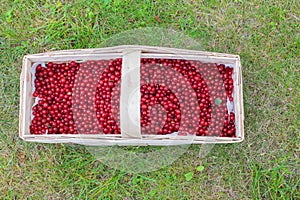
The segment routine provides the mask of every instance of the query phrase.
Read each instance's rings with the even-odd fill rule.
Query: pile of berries
[[[235,137],[235,116],[233,112],[228,112],[227,101],[233,102],[233,68],[221,64],[203,63],[199,61],[178,59],[164,59],[142,58],[140,68],[141,102],[140,100],[141,128],[142,134],[170,134],[176,132],[194,134],[201,136]],[[73,61],[66,63],[47,63],[45,67],[37,65],[35,76],[35,90],[32,97],[39,97],[38,104],[32,108],[33,119],[29,129],[32,134],[120,134],[120,90],[122,62],[121,58],[107,60],[92,60],[80,63]]]

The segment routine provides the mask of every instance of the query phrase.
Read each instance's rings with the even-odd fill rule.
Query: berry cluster
[[[37,105],[32,108],[32,113],[34,117],[30,126],[30,132],[34,134],[45,134],[47,130],[48,134],[64,134],[68,133],[70,134],[74,134],[78,133],[74,122],[72,108],[72,89],[74,85],[75,79],[75,75],[79,69],[79,64],[72,61],[73,62],[58,64],[49,62],[45,68],[40,65],[37,66],[35,76],[36,78],[34,82],[35,86],[35,90],[32,97],[39,97],[40,99]]]
[[[96,113],[99,124],[100,131],[101,129],[104,134],[120,134],[120,120],[119,116],[120,114],[119,110],[120,98],[120,85],[121,77],[122,59],[115,59],[110,62],[103,68],[101,76],[99,77],[98,86],[96,92],[95,99],[95,103]]]
[[[140,104],[142,134],[170,134],[174,132],[195,134],[201,136],[210,136],[235,137],[234,112],[228,113],[226,100],[233,101],[232,93],[234,88],[232,79],[233,69],[222,64],[219,65],[197,61],[190,61],[178,59],[165,59],[141,58],[141,100]],[[81,63],[74,62],[57,64],[49,62],[44,69],[40,64],[36,69],[36,78],[34,82],[36,89],[33,96],[40,98],[38,104],[32,108],[33,119],[30,128],[31,133],[36,134],[75,134],[79,133],[92,134],[120,134],[120,113],[119,108],[122,59],[118,58],[110,60],[89,61]]]
[[[209,127],[209,131],[208,135],[217,135],[223,137],[234,137],[236,132],[235,125],[235,116],[233,112],[228,112],[227,104],[227,100],[233,101],[232,95],[233,91],[233,81],[232,77],[233,69],[222,64],[219,65],[210,63],[200,63],[195,61],[191,61],[192,65],[196,67],[199,71],[205,80],[208,86],[209,94],[210,94],[211,106],[213,106],[213,112],[211,115],[211,122]]]
[[[223,64],[221,64],[217,66],[222,78],[222,79],[224,83],[224,87],[226,92],[226,96],[229,101],[233,102],[234,98],[233,97],[233,92],[234,86],[233,84],[234,82],[232,77],[233,73],[233,68],[227,67]],[[230,112],[229,116],[228,113],[227,107],[226,109],[225,118],[221,136],[234,137],[235,135],[236,130],[235,125],[235,116],[234,112]]]

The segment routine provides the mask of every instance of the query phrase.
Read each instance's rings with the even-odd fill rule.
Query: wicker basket
[[[243,141],[244,137],[244,115],[243,104],[242,81],[242,75],[240,57],[235,55],[209,52],[159,47],[141,46],[117,46],[115,47],[91,49],[67,50],[43,53],[39,54],[27,55],[23,58],[22,72],[20,78],[20,104],[19,127],[19,135],[23,140],[28,141],[48,143],[75,143],[89,145],[176,145],[190,143],[196,144],[207,143],[234,143]],[[89,134],[51,134],[37,135],[31,134],[29,128],[31,121],[31,110],[34,100],[32,93],[32,81],[31,68],[34,63],[39,62],[64,62],[72,60],[96,60],[116,58],[120,57],[124,59],[125,52],[129,50],[137,50],[141,53],[140,56],[144,58],[164,58],[168,59],[184,57],[185,59],[196,60],[206,63],[220,63],[229,64],[234,67],[234,97],[235,124],[236,128],[236,137],[220,137],[198,136],[193,136],[192,140],[187,140],[182,137],[171,135],[143,135],[139,138],[124,137],[124,135],[98,134],[91,135]]]

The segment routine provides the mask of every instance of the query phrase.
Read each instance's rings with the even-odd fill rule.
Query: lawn
[[[300,125],[299,106],[300,92],[299,86],[300,46],[300,6],[294,1],[280,1],[276,0],[264,1],[205,1],[156,1],[78,0],[72,1],[2,0],[0,8],[0,100],[0,199],[91,199],[95,198],[104,199],[300,199],[300,161],[299,157]],[[243,68],[244,101],[245,113],[245,140],[240,144],[216,145],[205,158],[199,156],[199,146],[194,145],[174,163],[159,170],[145,173],[126,173],[110,167],[94,159],[93,155],[83,146],[67,144],[60,145],[32,143],[24,142],[18,138],[19,82],[22,58],[26,54],[64,49],[85,48],[98,47],[114,35],[127,30],[146,28],[155,27],[174,30],[184,34],[201,44],[201,50],[236,54],[240,55]],[[139,147],[132,151],[152,151],[152,147]],[[205,167],[200,173],[195,169],[199,166]],[[191,172],[195,172],[191,178],[186,178]]]

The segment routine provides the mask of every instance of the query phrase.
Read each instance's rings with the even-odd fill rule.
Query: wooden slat
[[[128,45],[120,45],[122,46],[108,47],[104,48],[82,49],[64,50],[48,52],[29,55],[32,56],[42,56],[69,55],[90,54],[115,53],[120,53],[124,51],[122,50],[129,49],[133,49],[142,50],[142,53],[159,53],[164,54],[173,53],[180,53],[186,55],[201,55],[210,56],[223,57],[236,58],[239,56],[237,55],[230,54],[211,52],[201,51],[182,49],[163,47],[148,46]]]
[[[222,57],[211,56],[197,55],[192,55],[176,54],[163,54],[155,53],[157,54],[151,53],[143,53],[142,56],[142,58],[160,58],[171,59],[175,59],[194,60],[199,60],[205,63],[222,63],[231,64],[235,64],[236,60],[236,58]]]
[[[87,54],[69,55],[43,55],[39,56],[35,55],[27,56],[32,62],[58,62],[74,60],[91,60],[110,59],[119,58],[123,55],[120,53],[112,53],[110,54]]]
[[[124,138],[119,134],[120,135],[106,134],[60,134],[62,135],[56,134],[52,134],[46,135],[25,135],[24,138],[31,139],[37,138],[42,139],[72,139],[82,140],[85,139],[101,139],[105,140],[109,139],[120,140],[126,140],[129,138]],[[179,140],[201,141],[202,140],[220,140],[229,141],[235,138],[227,137],[222,137],[202,136],[184,136],[164,135],[141,135],[141,138],[146,140],[149,139],[156,139],[160,140],[164,139]]]
[[[104,140],[102,139],[86,138],[79,140],[76,138],[63,138],[53,139],[33,138],[27,139],[26,141],[38,142],[47,143],[74,143],[88,145],[117,145],[121,146],[128,145],[139,145],[143,146],[148,145],[160,145],[158,146],[185,144],[192,144],[223,143],[237,143],[241,141],[241,138],[235,138],[233,139],[231,138],[227,140],[223,139],[219,137],[220,138],[215,138],[211,140],[206,138],[202,140],[197,140],[191,141],[181,140],[159,139],[154,138],[152,139],[142,139],[144,140],[136,139],[127,139],[117,140],[114,138],[112,138]]]
[[[20,137],[23,138],[25,134],[29,134],[30,116],[31,109],[33,101],[33,99],[31,93],[31,88],[32,90],[31,83],[31,74],[30,70],[32,63],[27,57],[24,57],[20,83],[20,99],[20,123]]]

